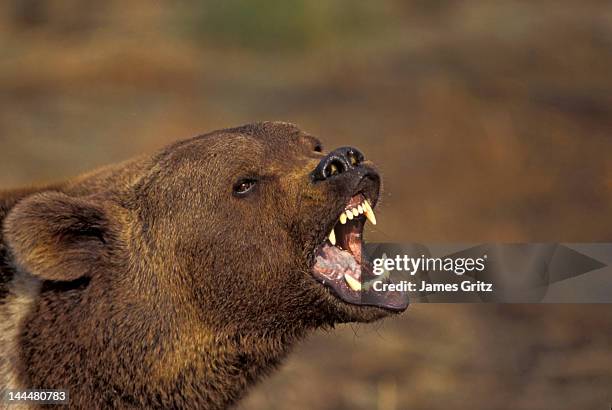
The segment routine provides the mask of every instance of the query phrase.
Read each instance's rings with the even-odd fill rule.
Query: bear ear
[[[72,197],[58,192],[47,192],[28,197],[17,204],[8,214],[4,223],[4,235],[18,267],[42,279],[48,280],[69,281],[90,275],[100,264],[106,253],[107,244],[110,234],[110,229],[106,211],[98,204],[89,199]]]

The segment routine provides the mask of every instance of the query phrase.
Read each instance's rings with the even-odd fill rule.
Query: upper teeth
[[[351,220],[361,214],[364,214],[371,223],[376,224],[376,220],[374,214],[374,213],[368,200],[366,199],[355,207],[346,209],[340,216],[340,223],[345,224],[347,220]]]
[[[345,211],[340,215],[339,220],[340,224],[346,224],[347,220],[351,220],[356,217],[360,214],[364,214],[369,221],[374,225],[376,225],[376,218],[373,210],[368,200],[366,198],[362,203],[350,209],[345,209]],[[332,245],[336,245],[336,237],[333,227],[328,237]]]
[[[368,200],[363,201],[364,213],[368,220],[374,225],[376,225],[376,218],[373,210]]]

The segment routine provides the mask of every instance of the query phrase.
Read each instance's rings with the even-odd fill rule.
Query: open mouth
[[[400,311],[404,310],[408,305],[407,295],[396,292],[375,292],[372,285],[375,280],[384,280],[372,273],[371,264],[363,251],[363,232],[366,220],[376,226],[376,217],[370,200],[365,197],[361,192],[350,198],[324,242],[318,249],[315,255],[315,263],[312,271],[315,278],[323,284],[331,289],[335,295],[345,302],[357,305],[367,305],[381,307],[389,310]]]

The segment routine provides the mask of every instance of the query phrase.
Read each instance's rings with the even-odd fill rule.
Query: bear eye
[[[250,178],[246,178],[238,181],[234,184],[233,188],[233,192],[235,196],[241,197],[246,195],[252,191],[256,184],[257,180]]]

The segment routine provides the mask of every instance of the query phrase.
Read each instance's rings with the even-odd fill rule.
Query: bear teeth
[[[367,220],[371,222],[374,225],[376,225],[376,218],[373,210],[368,200],[365,199],[355,207],[347,208],[341,213],[339,217],[339,221],[342,225],[346,224],[348,220],[351,220],[358,216],[362,214],[366,216]],[[329,241],[332,245],[336,245],[337,242],[334,228],[333,227],[328,236]]]
[[[336,240],[335,231],[332,227],[332,229],[329,235],[329,240],[332,245],[336,245]]]
[[[362,214],[374,225],[376,225],[376,218],[374,212],[368,199],[364,198],[360,203],[353,207],[346,208],[340,216],[340,223],[345,224],[347,220],[351,220],[356,217]]]
[[[373,210],[368,200],[363,201],[363,210],[364,214],[369,221],[374,225],[376,225],[376,218]]]
[[[361,291],[362,286],[360,281],[359,281],[350,275],[348,274],[344,274],[344,278],[348,285],[352,290],[357,292]]]

